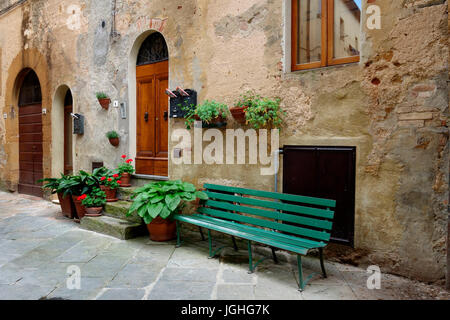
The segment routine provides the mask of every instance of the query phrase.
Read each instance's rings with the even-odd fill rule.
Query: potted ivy
[[[119,176],[118,174],[114,174],[112,175],[106,175],[100,178],[100,186],[101,190],[105,192],[106,196],[106,202],[114,202],[118,201],[118,199],[116,195],[117,191],[117,190],[120,186],[122,182],[119,180]]]
[[[206,193],[197,190],[193,184],[178,180],[174,181],[164,181],[151,183],[137,189],[132,196],[133,202],[127,214],[129,216],[136,212],[141,217],[147,225],[151,240],[156,241],[166,241],[174,239],[176,234],[176,225],[173,219],[173,214],[178,213],[186,202],[194,201],[198,198],[204,200],[208,199]]]
[[[243,124],[247,123],[246,122],[246,111],[249,106],[251,106],[255,105],[257,101],[261,98],[258,94],[257,96],[253,91],[247,91],[247,92],[243,94],[242,93],[240,98],[236,104],[234,108],[230,108],[230,112],[236,122]]]
[[[71,181],[69,176],[61,174],[61,178],[48,178],[42,179],[37,182],[42,183],[46,183],[41,187],[48,190],[53,194],[57,194],[62,213],[65,216],[71,219],[76,216],[76,211],[74,203],[70,194],[70,187]]]
[[[97,91],[96,96],[98,100],[100,105],[106,110],[108,110],[109,106],[109,105],[111,101],[107,95],[106,93],[102,92],[98,92]]]
[[[97,217],[102,215],[101,213],[106,202],[106,196],[105,192],[101,190],[102,189],[96,187],[96,188],[91,189],[93,190],[88,194],[83,195],[82,204],[85,207],[86,211],[86,216]]]
[[[259,129],[263,127],[270,126],[276,128],[280,128],[283,121],[282,117],[285,113],[280,106],[280,99],[259,98],[254,101],[246,110],[245,115],[246,119],[246,123],[255,129]]]
[[[116,147],[118,146],[120,141],[119,139],[119,135],[116,131],[112,130],[114,131],[108,131],[106,134],[106,136],[109,140],[110,144]]]
[[[126,155],[122,155],[121,157],[123,162],[119,164],[118,168],[117,169],[118,173],[120,176],[121,183],[121,187],[130,187],[131,176],[135,171],[134,167],[131,165],[132,159],[130,159],[124,160],[128,157]]]
[[[186,111],[185,123],[188,130],[191,128],[195,120],[202,121],[202,127],[222,127],[227,125],[226,121],[229,111],[227,105],[217,102],[213,100],[205,100],[202,104],[198,105],[194,108],[190,107],[192,106],[182,108]]]

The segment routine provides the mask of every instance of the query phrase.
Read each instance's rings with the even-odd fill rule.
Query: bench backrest
[[[211,184],[205,184],[204,188],[209,198],[198,210],[199,213],[243,224],[266,228],[325,243],[329,241],[332,227],[332,222],[336,201],[324,199],[272,192]]]

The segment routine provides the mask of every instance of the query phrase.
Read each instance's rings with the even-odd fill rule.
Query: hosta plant
[[[198,198],[202,200],[208,199],[206,193],[197,190],[193,184],[178,180],[174,181],[164,181],[148,184],[136,190],[132,195],[133,203],[128,211],[127,216],[132,215],[135,211],[142,218],[146,224],[150,224],[152,220],[159,216],[164,219],[170,218],[177,211],[187,202],[193,201]]]

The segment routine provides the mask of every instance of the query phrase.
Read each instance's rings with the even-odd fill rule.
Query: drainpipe
[[[279,163],[280,163],[279,159],[281,154],[283,154],[283,149],[279,149],[279,150],[274,151],[274,164],[275,168],[274,183],[274,192],[278,192],[278,177]]]

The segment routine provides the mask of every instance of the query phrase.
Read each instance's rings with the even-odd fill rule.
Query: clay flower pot
[[[117,147],[118,146],[120,141],[119,138],[109,138],[109,140],[110,144],[114,146],[115,147]]]
[[[103,209],[103,207],[87,207],[86,210],[86,216],[94,217],[98,217],[102,215],[101,213]]]
[[[226,119],[223,118],[222,115],[219,115],[219,116],[211,120],[210,123],[202,122],[202,127],[205,128],[210,128],[221,127],[226,126],[227,122],[226,123]],[[194,117],[197,121],[201,121],[201,120],[196,114]]]
[[[149,232],[151,241],[155,241],[160,242],[172,240],[176,238],[176,223],[174,220],[164,219],[158,216],[149,224],[147,224],[147,228]]]
[[[71,196],[69,194],[65,197],[63,197],[63,193],[57,193],[62,212],[63,215],[71,219],[75,217],[76,215],[76,209],[73,201]]]
[[[245,124],[246,120],[245,113],[246,115],[245,111],[248,107],[249,106],[246,106],[242,107],[238,107],[230,108],[230,112],[237,123]]]
[[[86,213],[86,209],[82,204],[82,200],[77,200],[79,196],[72,195],[72,198],[75,205],[77,216],[78,219],[80,220],[84,217]]]
[[[125,172],[121,174],[121,176],[120,181],[122,182],[121,187],[131,187],[130,180],[131,180],[131,176],[130,173],[127,173]]]
[[[98,99],[99,103],[102,107],[103,108],[108,111],[109,105],[111,101],[109,98],[101,98],[103,99]]]
[[[117,189],[112,189],[101,184],[100,189],[105,192],[106,196],[106,201],[109,202],[114,202],[118,201],[118,199],[116,195]]]

